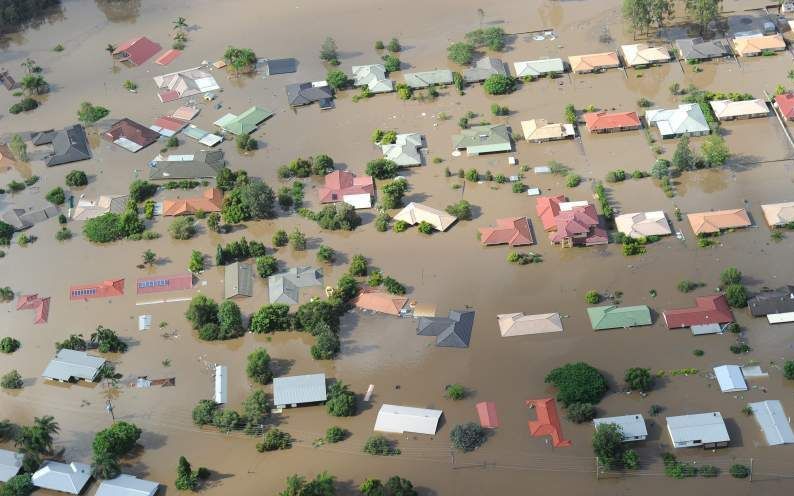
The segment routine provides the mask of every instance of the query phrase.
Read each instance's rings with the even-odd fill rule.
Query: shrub
[[[752,350],[750,346],[745,343],[735,343],[729,346],[729,348],[731,352],[735,354],[739,354],[746,353]]]
[[[452,446],[464,452],[469,452],[474,450],[481,446],[486,441],[486,434],[485,429],[478,424],[470,421],[469,423],[456,425],[450,432],[450,439]]]
[[[91,336],[90,341],[96,344],[99,352],[102,353],[121,353],[126,352],[128,347],[126,343],[123,342],[113,330],[99,325]]]
[[[392,161],[387,159],[382,158],[373,160],[367,163],[366,168],[366,174],[381,180],[393,178],[397,175],[398,165]]]
[[[404,195],[408,188],[408,184],[407,181],[398,179],[383,186],[381,194],[381,207],[385,209],[392,209],[401,207]]]
[[[471,205],[467,200],[461,200],[454,204],[448,205],[446,208],[446,212],[456,217],[460,220],[471,220],[472,216]]]
[[[333,69],[327,72],[326,80],[331,87],[335,90],[341,90],[347,88],[351,82],[347,75],[342,71],[338,69]]]
[[[294,317],[294,325],[296,329],[306,331],[315,336],[330,329],[335,332],[339,330],[339,322],[340,308],[338,300],[322,300],[316,299],[300,305]]]
[[[412,98],[412,89],[407,84],[403,83],[396,83],[395,88],[399,99],[404,100],[408,100]]]
[[[698,470],[698,474],[703,477],[710,478],[717,477],[720,471],[718,467],[711,465],[701,465]]]
[[[729,472],[732,477],[741,479],[746,478],[750,475],[750,470],[747,466],[740,464],[734,464],[730,467]]]
[[[699,357],[703,356],[706,353],[702,350],[700,349],[696,349],[692,352],[694,356]]]
[[[558,388],[557,400],[564,406],[574,403],[584,403],[597,404],[606,392],[608,388],[606,380],[597,369],[583,362],[567,364],[554,369],[546,376],[545,382],[553,385]]]
[[[576,187],[580,184],[582,179],[580,175],[573,173],[569,173],[565,178],[566,186],[570,188],[572,188]]]
[[[634,368],[630,368],[625,371],[624,378],[630,390],[638,390],[642,392],[649,392],[653,386],[654,379],[649,370],[651,369],[635,367]]]
[[[61,342],[56,342],[55,345],[56,350],[59,351],[62,349],[68,349],[78,351],[85,351],[87,348],[87,344],[85,340],[79,335],[72,334],[65,340]]]
[[[477,170],[478,169],[473,168],[471,169],[470,169],[466,172],[465,177],[468,181],[473,182],[477,182],[479,179],[479,174]]]
[[[272,427],[265,432],[261,443],[257,444],[256,449],[260,452],[290,449],[292,445],[292,439],[289,434],[274,427]]]
[[[95,106],[88,102],[82,102],[77,112],[78,118],[81,122],[88,124],[92,124],[109,115],[110,111],[106,108],[99,106]]]
[[[236,137],[236,145],[238,150],[243,152],[257,150],[258,146],[257,140],[251,137],[249,133],[242,133]]]
[[[218,324],[218,306],[216,302],[204,295],[197,295],[192,298],[185,316],[187,320],[191,322],[193,329],[198,329],[209,323]]]
[[[306,249],[307,241],[304,233],[302,233],[297,227],[293,232],[289,234],[289,241],[292,248],[297,251],[302,251]]]
[[[374,46],[376,50],[382,50],[385,48],[384,43],[380,40],[379,40],[375,42]]]
[[[384,232],[388,230],[389,226],[389,222],[392,218],[386,213],[381,211],[376,217],[374,222],[376,230],[380,232]]]
[[[387,55],[383,58],[384,64],[384,68],[387,73],[399,71],[401,67],[401,62],[399,58],[393,55]]]
[[[358,281],[354,277],[349,274],[344,274],[338,281],[336,291],[336,293],[342,301],[349,301],[357,295],[359,291]]]
[[[65,184],[70,187],[79,187],[87,185],[88,181],[87,176],[85,172],[80,170],[74,170],[69,172],[66,176],[65,180]]]
[[[362,277],[367,275],[368,269],[368,263],[366,259],[363,255],[357,254],[351,258],[349,269],[349,273],[354,276]]]
[[[400,450],[394,447],[392,443],[388,439],[381,435],[373,435],[367,439],[363,447],[363,452],[371,455],[388,456],[400,454]]]
[[[582,423],[590,421],[594,418],[596,414],[595,407],[589,403],[571,403],[567,409],[567,418],[575,423]]]
[[[466,34],[465,36],[467,41],[476,47],[486,47],[491,50],[496,51],[502,51],[505,46],[505,41],[506,35],[503,29],[499,27],[490,27],[483,29],[477,29]]]
[[[724,140],[719,134],[710,134],[701,145],[701,151],[703,159],[708,167],[724,165],[730,156],[730,153]]]
[[[341,349],[341,344],[338,336],[329,329],[328,331],[318,334],[315,342],[310,349],[310,353],[313,359],[318,360],[330,360],[335,358]]]
[[[653,105],[653,102],[644,97],[642,97],[638,100],[637,105],[642,108],[647,108]]]
[[[396,38],[392,38],[386,46],[386,47],[388,51],[393,53],[400,52],[401,50],[401,46],[398,39]]]
[[[466,390],[462,385],[458,384],[452,384],[445,387],[446,395],[448,398],[456,401],[464,399],[466,395]]]
[[[471,63],[473,56],[475,47],[469,43],[461,42],[457,42],[450,45],[447,50],[449,59],[459,65],[467,65]]]
[[[743,308],[747,306],[747,296],[746,291],[743,285],[739,284],[729,284],[725,290],[725,295],[729,305],[734,308]]]
[[[742,278],[742,274],[737,268],[733,267],[728,267],[721,273],[720,280],[723,285],[739,284]]]
[[[398,233],[406,231],[409,226],[410,225],[406,222],[401,220],[398,220],[393,226],[393,230]]]
[[[65,194],[64,190],[60,187],[56,187],[47,193],[45,198],[51,203],[55,205],[62,205],[65,201]]]
[[[12,353],[19,349],[21,343],[14,338],[10,337],[3,337],[0,341],[0,352],[8,354]]]
[[[504,116],[509,115],[509,108],[505,106],[501,106],[495,103],[494,102],[491,106],[491,113],[495,116]]]
[[[177,469],[177,477],[175,484],[176,489],[182,491],[188,490],[195,491],[199,488],[199,482],[198,475],[192,471],[191,465],[184,456],[180,456]]]
[[[501,74],[493,74],[484,81],[483,86],[485,92],[490,95],[502,95],[511,93],[515,90],[516,81],[514,78]]]
[[[606,176],[606,181],[610,183],[623,182],[626,178],[626,174],[624,170],[619,169],[612,171],[608,172]]]
[[[523,183],[519,182],[516,182],[512,184],[512,192],[518,194],[523,193],[525,192],[527,187]]]
[[[599,293],[597,291],[593,290],[589,290],[585,295],[585,299],[586,303],[591,304],[591,305],[599,303],[601,301],[601,297]]]
[[[421,221],[418,226],[417,228],[420,233],[427,235],[429,235],[433,233],[434,229],[433,225],[426,221]]]
[[[287,330],[291,328],[291,319],[289,315],[289,305],[280,303],[265,304],[256,312],[252,315],[250,323],[250,331],[256,333],[270,333],[270,332]]]
[[[336,443],[342,441],[348,435],[348,431],[337,426],[333,426],[326,429],[325,440],[329,443]]]
[[[4,389],[21,389],[23,386],[23,381],[21,376],[18,371],[14,369],[3,375],[0,379],[0,387]]]
[[[38,101],[30,97],[26,97],[9,107],[9,112],[16,115],[22,112],[29,111],[36,109],[39,105]]]
[[[215,412],[218,406],[214,401],[205,399],[199,401],[192,411],[192,418],[195,425],[200,426],[212,424]]]
[[[36,488],[32,482],[32,477],[31,473],[22,473],[24,474],[15,475],[8,479],[0,490],[0,495],[5,496],[29,496]]]
[[[618,467],[622,461],[624,452],[623,435],[621,428],[616,424],[609,423],[597,425],[593,437],[592,444],[594,453],[601,465],[608,469],[612,469]]]
[[[178,240],[186,240],[192,238],[196,232],[195,222],[192,216],[188,216],[184,217],[179,217],[173,221],[169,226],[169,232],[172,238]]]
[[[270,368],[270,356],[264,348],[259,348],[249,354],[247,358],[246,373],[249,378],[260,384],[267,384],[272,380],[273,374]]]
[[[685,293],[691,292],[699,286],[699,284],[688,280],[683,280],[678,283],[677,287],[680,292]]]
[[[272,238],[272,244],[276,247],[281,247],[286,246],[289,240],[288,234],[283,230],[279,230],[275,232]]]
[[[326,409],[329,415],[337,417],[347,417],[355,415],[356,411],[356,401],[355,394],[349,390],[348,386],[338,380],[330,386],[328,390],[326,405]]]
[[[790,380],[794,380],[794,361],[792,360],[787,360],[784,364],[783,370],[783,374],[786,379]]]
[[[394,279],[388,276],[384,277],[382,282],[388,293],[398,295],[404,295],[406,291],[405,287],[400,283]]]
[[[354,207],[344,202],[341,202],[323,207],[321,211],[314,214],[313,218],[321,228],[331,230],[344,230],[351,231],[361,224],[361,220],[356,212]]]

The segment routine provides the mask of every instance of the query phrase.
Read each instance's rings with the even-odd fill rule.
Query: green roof
[[[624,307],[620,307],[613,305],[593,307],[587,309],[588,316],[594,330],[599,330],[619,328],[624,328],[652,324],[652,321],[649,307],[644,305]]]
[[[238,135],[252,132],[256,129],[257,125],[274,114],[270,111],[263,108],[255,106],[236,116],[232,114],[228,114],[222,117],[215,122],[216,125],[229,132]]]
[[[467,153],[471,155],[475,155],[486,153],[505,151],[511,151],[511,144],[509,132],[505,125],[501,124],[499,125],[481,125],[462,130],[459,134],[453,135],[452,140],[454,149],[466,149]]]

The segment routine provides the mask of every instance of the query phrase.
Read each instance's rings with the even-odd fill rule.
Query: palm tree
[[[187,28],[187,23],[185,18],[180,16],[174,21],[172,21],[174,31],[175,30],[183,30]]]
[[[34,417],[34,427],[38,432],[38,437],[42,445],[47,448],[46,449],[47,454],[52,451],[53,437],[60,432],[59,424],[55,421],[54,416],[46,415],[43,417]]]
[[[48,84],[41,75],[34,75],[30,74],[25,76],[24,76],[20,82],[20,86],[30,95],[42,93],[44,89],[48,86]]]

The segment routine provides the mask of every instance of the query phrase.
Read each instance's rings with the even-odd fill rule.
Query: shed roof
[[[225,267],[224,287],[225,289],[225,298],[231,298],[237,296],[247,296],[249,297],[253,295],[253,269],[250,264],[241,262],[235,262]]]
[[[498,314],[497,319],[500,332],[502,337],[559,332],[563,332],[563,327],[559,313],[553,313],[529,315],[522,313],[509,313],[507,314]]]
[[[103,480],[100,484],[95,496],[154,496],[157,492],[159,488],[159,483],[141,479],[130,475],[122,474],[115,478],[108,480]]]
[[[720,388],[723,393],[727,393],[741,391],[746,391],[748,388],[741,370],[741,367],[737,365],[721,365],[713,369]]]
[[[43,378],[61,381],[68,381],[73,378],[89,381],[96,379],[100,369],[106,361],[102,358],[89,355],[84,351],[78,351],[64,348],[57,352],[55,358],[52,359],[42,374]]]
[[[686,215],[693,230],[696,235],[706,233],[717,233],[724,229],[728,229],[742,227],[747,227],[751,225],[750,218],[744,208],[726,210],[692,213]]]
[[[274,405],[279,406],[308,403],[321,402],[327,400],[326,381],[326,377],[324,373],[315,374],[279,377],[273,379],[273,401]]]
[[[600,330],[620,328],[625,328],[652,324],[650,309],[645,305],[619,307],[615,305],[606,305],[608,306],[591,307],[587,309],[588,316],[594,330]]]
[[[39,470],[32,475],[32,481],[34,486],[46,489],[73,494],[79,494],[88,482],[92,475],[91,468],[88,464],[73,462],[68,464],[51,461],[46,461]]]
[[[767,442],[770,446],[794,443],[794,435],[788,419],[779,400],[767,400],[765,401],[750,403],[749,405],[753,412],[753,416],[758,423],[765,437]]]
[[[438,423],[442,414],[442,410],[437,410],[420,408],[387,404],[383,404],[378,413],[374,429],[376,431],[398,433],[402,434],[406,432],[431,435],[435,435]]]
[[[667,219],[663,211],[655,211],[651,212],[642,212],[623,214],[615,217],[615,223],[618,231],[633,238],[638,238],[650,236],[658,236],[671,234],[671,229]]]
[[[623,436],[628,440],[639,437],[645,437],[648,435],[647,428],[644,418],[641,414],[634,414],[632,415],[626,415],[610,417],[605,417],[594,419],[593,422],[595,426],[606,424],[613,424],[619,426],[621,429]]]
[[[514,66],[516,77],[524,77],[531,76],[535,77],[550,73],[564,73],[564,65],[562,59],[558,58],[550,58],[548,59],[541,59],[535,60],[514,62]]]
[[[711,412],[707,413],[693,414],[678,416],[666,417],[668,431],[674,444],[693,442],[699,442],[704,444],[728,442],[730,439],[726,426],[720,412]]]
[[[228,401],[228,368],[224,365],[215,365],[214,382],[214,400],[216,404],[226,404]]]
[[[6,482],[11,478],[18,474],[22,466],[23,454],[3,449],[0,449],[0,482]]]

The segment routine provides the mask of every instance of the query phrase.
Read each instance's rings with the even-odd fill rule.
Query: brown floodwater
[[[283,2],[133,1],[125,10],[116,1],[68,2],[41,25],[7,38],[0,50],[0,64],[21,77],[20,62],[30,56],[41,66],[53,89],[40,109],[25,115],[0,115],[0,135],[72,125],[81,100],[109,107],[113,118],[128,117],[145,124],[178,106],[158,103],[151,77],[219,58],[227,45],[252,47],[261,58],[296,57],[300,62],[297,74],[229,79],[224,71],[214,71],[223,90],[213,104],[203,104],[194,124],[209,131],[218,116],[260,104],[276,112],[255,134],[261,149],[243,156],[228,142],[221,145],[232,169],[243,169],[277,187],[276,168],[296,157],[327,153],[342,167],[361,174],[367,161],[380,156],[369,140],[375,127],[426,135],[428,165],[404,172],[411,186],[406,199],[441,208],[463,197],[475,206],[475,218],[433,235],[375,231],[372,211],[361,212],[365,224],[351,233],[327,232],[292,213],[218,235],[202,229],[193,241],[173,241],[167,234],[169,220],[157,219],[150,228],[165,235],[159,240],[92,245],[80,236],[80,224],[70,223],[75,239],[55,242],[56,222],[46,222],[29,231],[39,239],[27,247],[11,246],[0,263],[1,281],[18,292],[52,297],[48,324],[32,325],[32,312],[1,306],[0,333],[22,340],[20,351],[0,359],[1,371],[17,368],[26,380],[23,391],[0,394],[0,417],[22,423],[52,413],[63,428],[57,442],[67,460],[90,461],[92,435],[110,424],[102,385],[52,385],[39,378],[58,341],[73,333],[89,334],[99,324],[115,329],[131,346],[124,355],[108,355],[128,383],[138,376],[177,378],[175,388],[135,389],[123,386],[114,399],[116,417],[143,427],[142,450],[124,463],[124,471],[163,483],[171,495],[178,456],[214,471],[206,494],[276,494],[289,474],[328,471],[339,478],[339,493],[350,494],[364,478],[400,475],[411,479],[423,494],[516,494],[557,490],[569,494],[669,494],[671,483],[681,493],[788,494],[792,489],[794,447],[766,447],[755,421],[740,412],[748,400],[779,399],[788,413],[794,412],[794,388],[782,378],[781,362],[794,356],[791,323],[772,327],[740,310],[735,314],[753,351],[739,358],[728,351],[733,335],[694,337],[686,330],[667,331],[661,322],[642,328],[593,332],[586,317],[584,295],[590,288],[606,293],[622,292],[623,304],[647,304],[656,310],[691,305],[694,296],[715,290],[723,267],[739,266],[751,291],[792,283],[792,235],[772,243],[759,204],[792,200],[792,150],[774,117],[727,123],[721,128],[734,157],[724,169],[692,172],[675,179],[676,196],[668,199],[651,178],[606,186],[617,212],[664,209],[685,240],[669,237],[649,246],[646,256],[624,258],[618,245],[566,250],[551,246],[541,229],[532,198],[488,182],[452,189],[463,180],[444,177],[444,167],[516,175],[505,154],[480,157],[452,157],[450,137],[467,110],[520,131],[521,119],[563,120],[565,104],[632,111],[641,96],[662,107],[677,104],[667,89],[673,82],[718,91],[746,91],[758,96],[787,81],[791,55],[702,64],[702,73],[675,63],[645,70],[564,77],[527,83],[511,96],[488,97],[475,85],[463,95],[446,88],[435,101],[401,101],[391,94],[355,103],[343,94],[332,111],[287,107],[284,84],[324,78],[326,70],[316,56],[326,35],[336,38],[343,68],[378,61],[373,41],[397,36],[406,49],[399,55],[408,70],[448,67],[444,47],[481,25],[499,25],[512,34],[553,27],[558,38],[539,42],[524,33],[512,37],[502,59],[507,62],[609,50],[634,37],[622,27],[619,2],[507,1],[485,5],[477,2]],[[326,284],[335,284],[356,252],[366,255],[372,265],[407,285],[411,299],[436,305],[440,314],[469,305],[477,311],[470,349],[437,349],[430,338],[416,336],[414,320],[351,311],[342,319],[342,355],[333,362],[313,362],[308,353],[314,338],[294,332],[214,343],[199,342],[183,317],[187,302],[136,305],[162,296],[135,297],[136,277],[185,271],[192,248],[213,257],[216,245],[243,237],[268,243],[274,231],[298,227],[310,238],[307,252],[281,248],[274,255],[286,266],[314,263],[318,245],[327,244],[341,254],[336,264],[324,266]],[[193,427],[190,414],[196,402],[213,394],[212,364],[229,366],[229,406],[236,409],[252,388],[244,373],[245,356],[260,345],[268,349],[278,375],[320,372],[349,384],[360,395],[358,416],[332,419],[321,406],[288,410],[271,420],[296,438],[292,450],[263,454],[254,451],[255,439]],[[607,375],[612,390],[597,407],[600,416],[644,413],[650,425],[650,438],[639,446],[643,469],[632,476],[595,481],[589,424],[562,423],[573,447],[556,449],[527,433],[525,400],[553,395],[542,379],[555,366],[580,359],[594,365]],[[578,188],[566,188],[563,176],[525,174],[524,183],[575,200],[592,200],[592,184],[612,169],[648,170],[656,156],[644,133],[636,131],[550,144],[518,143],[513,155],[530,167],[558,160],[586,179]],[[90,184],[73,192],[74,196],[124,193],[132,179],[144,176],[157,144],[132,155],[90,132],[93,160],[46,169],[39,158],[0,173],[0,184],[35,174],[42,178],[33,189],[0,198],[0,206],[36,204],[72,170],[86,170]],[[676,450],[679,457],[722,466],[753,459],[756,475],[752,484],[727,477],[679,482],[664,478],[658,454],[670,449],[663,416],[721,410],[732,436],[731,447],[722,451]],[[393,436],[404,454],[386,459],[360,453],[382,402],[443,409],[444,417],[437,436]],[[149,62],[135,69],[113,64],[103,48],[143,34],[167,46],[174,17],[188,18],[188,49],[166,69]],[[507,264],[508,247],[482,248],[476,238],[477,228],[511,215],[529,215],[543,263],[520,267]],[[676,206],[683,212],[748,207],[755,226],[721,236],[713,249],[698,249],[689,226],[672,215]],[[501,424],[481,449],[466,455],[452,452],[447,438],[453,425],[476,420],[475,402],[495,401]],[[494,317],[506,312],[561,313],[565,330],[562,334],[501,338]],[[708,374],[715,364],[758,362],[771,375],[743,394],[722,394]],[[646,398],[621,393],[623,371],[632,365],[664,370],[698,367],[699,375],[664,378]],[[114,299],[69,302],[68,285],[126,277],[126,295]],[[221,300],[224,270],[210,265],[193,291],[162,295],[170,299],[202,293]],[[312,447],[331,424],[351,430],[353,436],[337,445]],[[247,315],[268,301],[266,283],[257,279],[253,297],[239,302]],[[458,403],[443,398],[445,384],[464,384],[471,395]],[[160,261],[151,269],[137,269],[145,249],[156,251]],[[675,289],[682,278],[706,284],[687,296]],[[758,7],[760,2],[725,1],[726,11]],[[137,316],[152,314],[152,330],[137,331]],[[316,180],[308,180],[307,206],[316,208]],[[493,102],[512,109],[508,117],[490,117]],[[669,159],[676,145],[650,134]],[[200,146],[185,140],[176,151],[190,154]],[[653,403],[665,407],[661,417],[646,416]],[[2,90],[0,108],[8,108],[15,98]],[[127,78],[139,84],[136,95],[122,88]],[[370,403],[361,399],[369,384],[376,386]],[[59,42],[66,48],[59,54],[50,49]],[[613,41],[598,41],[605,31]]]

